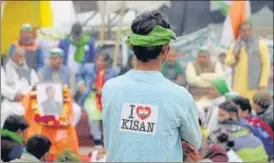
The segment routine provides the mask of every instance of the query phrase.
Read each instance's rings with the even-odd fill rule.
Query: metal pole
[[[102,46],[104,41],[105,35],[105,22],[106,8],[106,3],[108,2],[104,1],[103,4],[103,9],[101,14],[102,22],[100,29],[100,36],[101,46]]]
[[[113,67],[114,69],[117,65],[118,61],[118,56],[120,51],[121,37],[122,31],[123,21],[126,5],[126,1],[121,1],[123,2],[122,5],[121,9],[120,10],[120,19],[118,27],[116,31],[116,39],[114,52],[113,61]]]

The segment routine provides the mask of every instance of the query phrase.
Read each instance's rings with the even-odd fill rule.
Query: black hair
[[[29,125],[27,121],[25,120],[23,116],[13,115],[9,115],[11,116],[8,116],[4,123],[3,128],[4,129],[14,132],[18,131],[19,130],[24,131],[27,127],[28,129]]]
[[[202,121],[199,117],[198,119],[199,125],[202,126]]]
[[[131,26],[131,29],[133,33],[142,35],[146,35],[150,33],[154,28],[154,27],[158,25],[164,28],[170,29],[170,26],[169,21],[166,15],[158,10],[154,10],[149,12],[144,12],[144,13],[136,17]],[[162,46],[146,47],[136,46],[132,46],[132,50],[133,50],[135,55],[136,55],[137,60],[138,60],[145,63],[149,61],[150,60],[156,59],[160,54],[162,50]]]
[[[110,67],[113,61],[113,60],[109,53],[108,53],[104,51],[99,51],[97,57],[98,59],[99,56],[103,57],[103,59],[105,63],[106,66],[109,67]]]
[[[236,97],[231,100],[236,104],[239,105],[241,110],[244,111],[248,110],[249,114],[252,110],[252,109],[249,99],[245,98],[246,97],[242,97],[238,96],[240,97]]]
[[[243,22],[239,25],[239,30],[240,30],[244,27],[242,26],[249,25],[252,29],[252,23],[251,23],[247,21]]]
[[[41,159],[45,154],[49,152],[51,146],[51,142],[50,141],[47,137],[40,135],[37,135],[30,137],[26,144],[25,147],[26,145],[26,151],[31,154],[38,159]]]
[[[71,29],[71,33],[77,34],[78,35],[82,34],[83,31],[82,26],[79,22],[77,22],[73,24]]]
[[[219,108],[226,110],[228,112],[233,113],[237,113],[238,115],[238,108],[236,104],[230,101],[227,101],[219,105]]]

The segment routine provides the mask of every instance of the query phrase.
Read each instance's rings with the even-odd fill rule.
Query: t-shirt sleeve
[[[179,130],[181,138],[182,139],[185,141],[186,141],[191,144],[198,149],[200,148],[202,140],[202,136],[200,127],[198,119],[198,113],[196,104],[191,95],[185,90],[181,93],[186,95],[182,99],[182,101],[180,110],[178,110],[177,118],[179,118],[180,126]]]

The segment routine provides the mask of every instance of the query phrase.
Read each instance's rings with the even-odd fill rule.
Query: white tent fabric
[[[136,14],[133,10],[129,10],[124,16],[123,21],[123,26],[126,26],[131,24],[131,23],[134,19],[136,15]],[[97,13],[96,13],[94,17],[85,25],[87,26],[97,26],[101,25],[102,21],[102,18],[99,12]],[[83,24],[95,11],[90,11],[92,12],[78,13],[77,16],[77,20],[81,23]],[[119,20],[120,16],[118,16],[113,20],[112,25],[116,24]],[[117,15],[116,13],[110,13],[109,16],[110,16],[109,18],[111,19]],[[105,18],[105,22],[108,22],[108,17],[106,14]]]
[[[129,9],[133,9],[138,11],[139,12],[149,11],[152,10],[157,9],[164,5],[166,5],[170,7],[170,1],[102,1],[97,1],[98,8],[100,12],[104,12],[104,10],[106,14],[114,12],[120,9],[122,6],[124,2],[126,3],[126,8]],[[105,9],[104,7],[105,5]]]
[[[273,12],[267,7],[265,7],[263,8],[256,13],[254,13],[251,17],[251,19],[253,26],[264,27],[272,27],[273,29]]]
[[[68,27],[70,28],[73,23],[76,22],[76,14],[73,3],[72,1],[51,1],[50,0],[53,14],[53,24],[54,28],[60,28]]]
[[[219,10],[220,8],[220,6],[216,4],[216,2],[215,1],[211,1],[210,4],[210,9],[211,13],[213,11]],[[224,3],[230,6],[232,3],[232,1],[223,1]]]

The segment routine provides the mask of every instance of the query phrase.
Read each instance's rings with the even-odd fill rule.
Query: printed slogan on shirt
[[[122,106],[121,116],[120,123],[119,127],[120,131],[127,132],[132,132],[142,134],[147,134],[154,135],[156,131],[156,127],[158,119],[158,106],[152,105],[140,104],[124,103]]]

